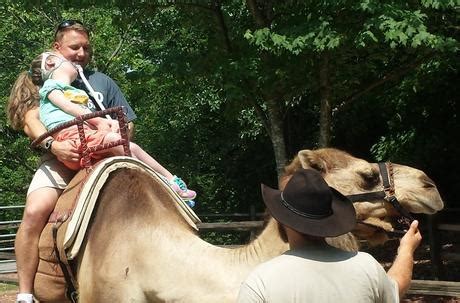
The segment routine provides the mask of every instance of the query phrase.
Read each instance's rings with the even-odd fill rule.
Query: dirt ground
[[[0,303],[11,303],[15,302],[17,291],[17,286],[16,286],[11,290],[9,290],[0,292]],[[0,280],[8,279],[12,279],[17,280],[17,274],[0,274]]]

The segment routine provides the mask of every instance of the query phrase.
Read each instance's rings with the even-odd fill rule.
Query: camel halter
[[[411,222],[414,220],[414,217],[402,206],[398,200],[395,195],[394,179],[393,166],[391,162],[378,162],[381,178],[382,176],[383,190],[381,191],[377,191],[368,193],[354,194],[346,196],[353,202],[364,201],[375,201],[383,199],[391,204],[401,216],[407,219]]]

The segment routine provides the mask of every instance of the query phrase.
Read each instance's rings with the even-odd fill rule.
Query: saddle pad
[[[198,230],[196,223],[201,223],[201,221],[195,213],[180,197],[169,185],[163,178],[144,163],[131,157],[121,156],[116,156],[105,159],[99,162],[87,179],[81,190],[75,209],[69,221],[63,242],[63,247],[69,260],[74,259],[77,255],[84,239],[89,222],[100,190],[109,176],[111,172],[121,168],[142,168],[158,181],[162,182],[176,202],[175,204],[180,213],[191,226],[196,230]]]

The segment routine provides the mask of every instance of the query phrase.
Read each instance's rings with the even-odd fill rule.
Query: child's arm
[[[62,91],[56,89],[51,91],[48,95],[48,99],[55,105],[65,112],[75,117],[85,114],[92,113],[89,109],[73,103],[68,100],[64,95]],[[87,121],[92,124],[99,129],[110,129],[110,122],[106,119],[100,117],[96,117],[88,120]]]

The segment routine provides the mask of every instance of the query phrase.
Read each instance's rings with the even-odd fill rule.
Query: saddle
[[[35,296],[42,301],[66,301],[75,291],[77,287],[75,276],[76,259],[80,252],[81,247],[84,241],[86,232],[91,220],[91,216],[96,204],[100,190],[112,172],[122,168],[135,168],[144,170],[163,184],[175,201],[177,209],[191,227],[198,231],[197,224],[201,222],[197,215],[193,211],[168,184],[162,177],[142,162],[131,157],[118,156],[102,160],[90,169],[83,169],[74,177],[62,194],[41,235],[39,245],[39,263],[34,285]]]

